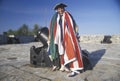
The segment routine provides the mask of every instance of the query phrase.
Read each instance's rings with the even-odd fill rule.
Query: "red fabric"
[[[54,33],[54,39],[56,36],[56,34],[57,22],[55,22]]]
[[[71,62],[70,63],[70,67],[73,68],[83,68],[83,64],[81,54],[80,48],[77,40],[76,37],[74,30],[72,26],[72,23],[71,23],[69,14],[65,12],[65,18],[68,25],[67,28],[68,26],[69,31],[64,33],[66,34],[65,35],[64,38],[65,36],[64,41],[65,46],[66,54],[69,60],[74,59],[75,58],[76,60],[76,64],[79,64],[77,65],[74,64],[75,60],[74,60]],[[71,39],[72,36],[72,41]]]
[[[72,69],[77,70],[83,69],[83,65],[81,53],[81,48],[80,50],[79,44],[76,37],[73,25],[73,23],[74,25],[73,20],[69,13],[65,11],[63,14],[64,20],[64,24],[61,24],[64,26],[62,26],[64,31],[62,32],[63,34],[63,41],[61,41],[63,45],[64,51],[65,49],[64,60],[62,56],[61,63],[62,65],[65,60],[65,64],[64,62],[65,65],[68,64],[69,64],[70,68],[74,68]],[[57,28],[59,24],[56,23],[58,23],[56,20],[54,28],[54,40],[56,38]]]
[[[60,61],[61,65],[64,65],[64,55],[60,55]]]

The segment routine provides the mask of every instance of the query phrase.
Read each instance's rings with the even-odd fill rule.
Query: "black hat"
[[[54,10],[58,10],[56,9],[61,8],[67,7],[67,5],[62,3],[59,3],[55,5]]]

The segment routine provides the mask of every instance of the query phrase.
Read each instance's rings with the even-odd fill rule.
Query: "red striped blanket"
[[[83,68],[83,64],[82,60],[81,51],[78,41],[76,37],[75,30],[74,31],[75,27],[75,23],[71,15],[66,10],[63,14],[62,21],[62,30],[61,32],[60,28],[61,30],[59,22],[60,17],[58,13],[56,13],[53,17],[51,21],[50,30],[50,53],[52,56],[54,60],[56,57],[55,52],[56,54],[56,51],[55,44],[59,44],[58,45],[60,52],[64,54],[64,61],[65,61],[64,65],[70,64],[69,65],[72,71],[73,70],[82,70]],[[58,39],[58,34],[59,36],[60,34],[59,39],[60,40],[56,41]],[[61,48],[61,44],[62,46],[64,48]],[[61,34],[58,33],[63,33]],[[62,41],[61,39],[62,36]]]

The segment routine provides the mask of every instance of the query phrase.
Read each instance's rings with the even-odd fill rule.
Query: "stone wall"
[[[80,35],[80,39],[79,39],[81,43],[100,43],[104,41],[105,39],[105,37],[110,37],[107,39],[110,39],[111,42],[115,44],[116,43],[120,43],[120,35]],[[109,40],[107,40],[107,41],[108,41]]]
[[[112,38],[111,39],[112,43],[120,43],[120,35],[112,35]]]
[[[120,34],[117,35],[80,35],[80,39],[79,39],[81,43],[100,43],[104,40],[105,36],[111,37],[109,38],[112,43],[115,44],[120,44]],[[34,36],[17,36],[15,37],[19,38],[21,44],[22,43],[34,42]],[[1,35],[0,36],[0,44],[7,44],[7,40],[8,40],[7,36]]]
[[[8,37],[5,35],[0,35],[0,45],[3,44],[7,44]]]
[[[34,36],[16,36],[16,38],[18,38],[20,42],[21,43],[25,43],[34,42],[35,39]]]
[[[33,36],[17,36],[11,35],[7,36],[5,35],[0,35],[0,45],[5,44],[17,44],[18,41],[20,42],[18,43],[25,43],[34,42],[35,41],[35,37]],[[17,38],[18,40],[16,40]]]

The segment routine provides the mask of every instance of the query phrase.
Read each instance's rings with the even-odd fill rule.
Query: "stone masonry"
[[[103,42],[104,36],[108,36],[106,35],[80,35],[80,39],[79,39],[81,43],[101,43],[102,40]],[[117,44],[120,43],[120,34],[116,35],[107,35],[112,37],[109,39],[111,40],[113,44]]]
[[[42,44],[38,42],[31,42],[33,43],[21,44],[14,44],[4,45],[0,45],[0,81],[120,81],[120,45],[117,41],[117,44],[109,44],[91,43],[80,43],[81,49],[86,49],[89,53],[89,58],[93,68],[93,70],[88,70],[74,77],[67,77],[67,72],[53,71],[52,72],[52,68],[42,67],[35,68],[30,65],[30,47],[34,45],[37,47],[42,46]],[[115,39],[114,41],[118,40],[119,39]]]

